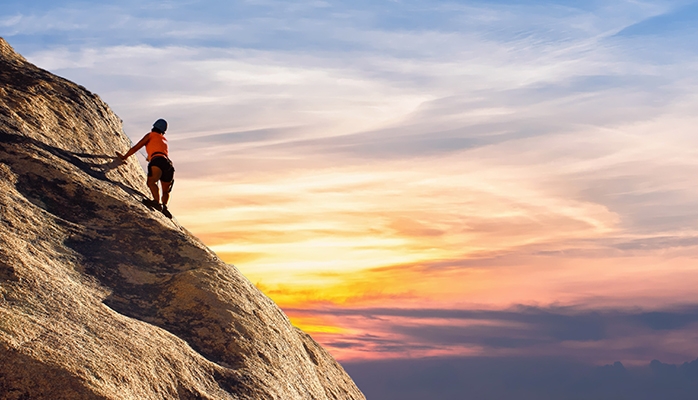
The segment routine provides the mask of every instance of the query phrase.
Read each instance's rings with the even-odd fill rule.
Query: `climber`
[[[168,148],[167,141],[164,135],[168,125],[164,119],[158,119],[153,125],[152,131],[147,134],[125,154],[116,153],[121,160],[125,160],[132,155],[145,146],[147,154],[148,168],[148,173],[147,184],[153,196],[153,200],[147,199],[143,199],[143,203],[150,208],[157,209],[170,219],[172,215],[167,208],[167,204],[174,179],[174,174],[175,170],[168,156]],[[160,200],[158,181],[161,182],[162,190],[162,204]]]

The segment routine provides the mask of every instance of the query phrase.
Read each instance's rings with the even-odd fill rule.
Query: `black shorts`
[[[152,176],[152,167],[154,166],[159,168],[162,172],[160,179],[161,181],[169,183],[173,181],[174,174],[175,170],[170,160],[164,157],[160,156],[156,156],[149,161],[148,168],[148,177]]]

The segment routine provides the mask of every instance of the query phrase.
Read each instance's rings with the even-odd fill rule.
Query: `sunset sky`
[[[600,366],[620,361],[627,367],[648,365],[652,359],[681,364],[698,356],[698,1],[566,1],[264,0],[234,1],[44,1],[4,0],[0,6],[0,34],[32,63],[97,92],[124,121],[124,130],[135,143],[158,118],[168,119],[170,152],[178,173],[170,208],[179,222],[213,249],[225,261],[236,266],[340,361],[353,366],[399,359],[418,365],[440,359],[549,357]]]

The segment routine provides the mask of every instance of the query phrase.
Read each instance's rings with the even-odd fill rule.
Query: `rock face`
[[[0,38],[0,399],[365,399],[337,361],[307,335],[292,326],[279,308],[252,285],[235,267],[226,264],[177,223],[148,209],[139,202],[147,190],[144,173],[134,158],[116,169],[110,157],[129,148],[130,142],[122,132],[121,122],[98,97],[79,86],[31,65]]]

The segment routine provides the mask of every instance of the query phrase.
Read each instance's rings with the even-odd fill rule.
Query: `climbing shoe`
[[[148,199],[144,199],[143,198],[142,203],[151,209],[159,211],[162,211],[162,207],[161,204],[156,201]]]
[[[173,216],[169,211],[166,205],[163,204],[162,207],[162,212],[167,218],[171,219]]]

